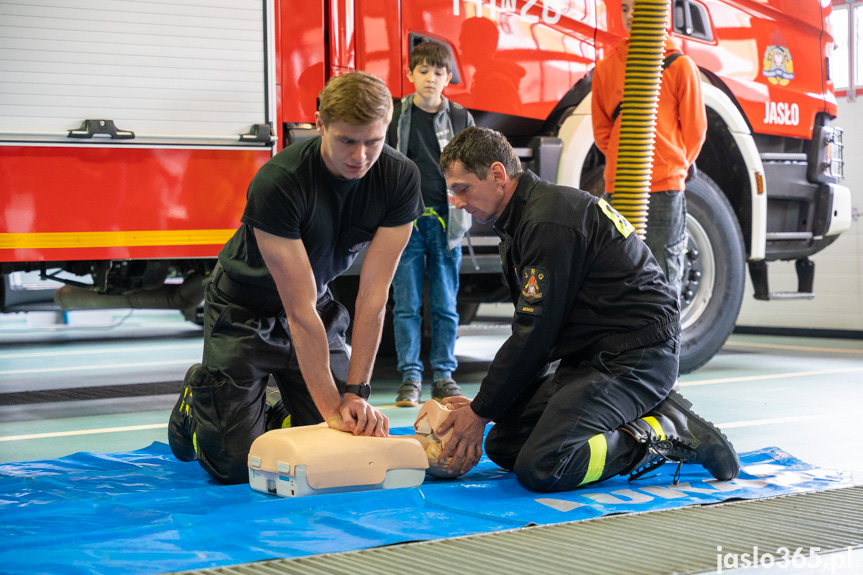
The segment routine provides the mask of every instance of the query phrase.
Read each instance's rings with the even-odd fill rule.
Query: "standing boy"
[[[454,348],[459,317],[456,308],[456,300],[459,287],[459,272],[462,258],[461,239],[470,226],[471,218],[465,212],[455,209],[453,199],[438,165],[440,152],[458,131],[475,124],[471,114],[463,107],[445,98],[441,93],[452,78],[452,57],[444,45],[434,42],[422,42],[411,53],[407,78],[415,87],[415,93],[402,98],[388,132],[388,143],[413,160],[420,169],[423,202],[426,207],[423,215],[415,221],[409,242],[403,253],[393,281],[395,342],[402,382],[396,401],[399,407],[418,406],[422,392],[421,329],[422,294],[424,279],[428,275],[432,339],[429,359],[433,375],[432,397],[437,400],[462,394],[452,375],[457,366]]]

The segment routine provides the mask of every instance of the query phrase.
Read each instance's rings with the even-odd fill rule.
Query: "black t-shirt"
[[[436,114],[424,111],[414,104],[411,110],[411,128],[409,137],[407,155],[418,165],[421,176],[421,186],[423,199],[426,206],[438,206],[447,204],[447,192],[446,183],[439,167],[440,147],[434,128],[434,118]]]
[[[334,177],[324,165],[321,153],[321,138],[315,138],[287,147],[260,168],[248,187],[246,208],[241,219],[242,225],[219,253],[219,261],[231,279],[276,291],[275,283],[265,265],[254,235],[253,227],[284,238],[303,240],[315,276],[318,297],[323,296],[330,281],[345,271],[372,238],[378,227],[395,227],[413,221],[423,212],[417,167],[388,145],[384,147],[379,159],[361,179],[351,180]]]

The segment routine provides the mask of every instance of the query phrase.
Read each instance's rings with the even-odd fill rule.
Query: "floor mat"
[[[741,454],[743,472],[733,482],[716,482],[698,466],[685,465],[679,485],[671,484],[674,465],[666,464],[657,475],[634,482],[618,477],[593,487],[562,494],[539,494],[523,488],[511,473],[505,472],[485,458],[467,475],[451,482],[427,478],[422,487],[284,499],[251,491],[248,485],[222,486],[213,482],[197,464],[176,461],[165,444],[155,443],[142,450],[117,454],[81,453],[55,460],[0,464],[0,564],[4,573],[109,573],[146,574],[238,564],[267,559],[352,550],[409,541],[435,539],[516,528],[528,525],[559,523],[617,513],[639,512],[735,499],[749,499],[851,486],[851,474],[815,468],[774,447]],[[408,428],[394,431],[407,434]]]

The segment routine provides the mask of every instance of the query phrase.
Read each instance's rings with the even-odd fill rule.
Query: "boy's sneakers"
[[[459,396],[463,396],[459,386],[451,377],[446,379],[436,380],[434,383],[432,393],[432,399],[439,401],[447,397]]]
[[[409,380],[402,383],[398,391],[395,405],[398,407],[415,407],[419,405],[422,389],[422,383],[419,381]]]

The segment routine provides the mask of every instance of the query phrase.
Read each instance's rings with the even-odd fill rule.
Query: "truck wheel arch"
[[[705,104],[711,115],[718,116],[737,148],[746,171],[748,181],[749,203],[748,210],[750,217],[749,227],[742,231],[747,240],[748,254],[749,259],[756,260],[764,259],[766,247],[767,207],[766,193],[758,194],[757,173],[764,179],[764,169],[762,161],[747,121],[740,111],[737,105],[724,91],[708,82],[702,82],[702,93]]]

